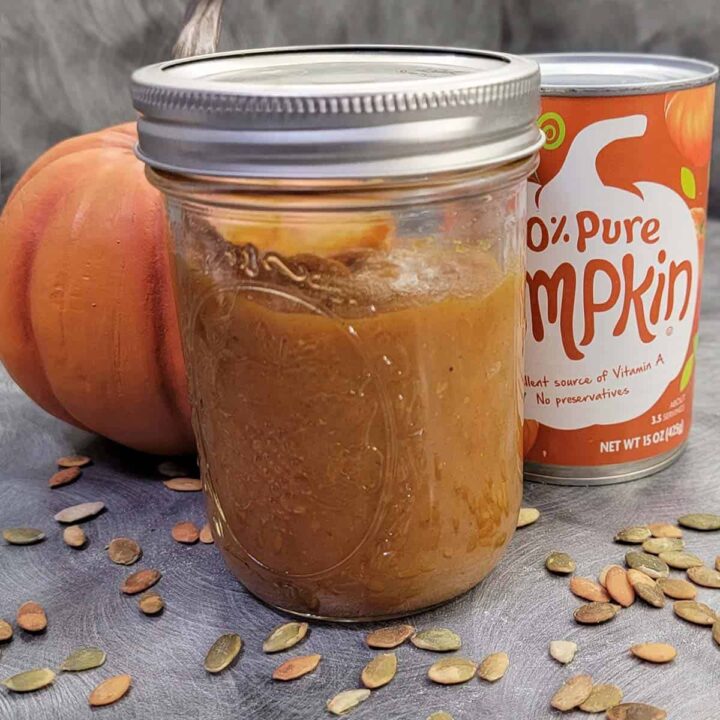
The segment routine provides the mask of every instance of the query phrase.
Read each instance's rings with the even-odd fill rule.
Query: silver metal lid
[[[533,60],[500,53],[447,48],[402,46],[320,46],[229,52],[167,62],[141,68],[133,74],[132,91],[134,107],[140,112],[138,156],[151,166],[175,172],[239,177],[288,178],[368,178],[413,176],[500,164],[530,155],[542,145],[542,136],[535,123],[539,108],[539,69]]]
[[[611,53],[553,53],[549,54],[536,54],[528,56],[540,63],[541,72],[541,94],[552,96],[564,95],[583,96],[607,96],[663,93],[713,83],[718,78],[718,67],[711,63],[694,59],[660,55]]]

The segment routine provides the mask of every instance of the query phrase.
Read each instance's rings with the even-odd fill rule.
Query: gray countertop
[[[203,522],[203,503],[199,493],[173,493],[163,487],[154,460],[71,428],[39,411],[2,373],[0,377],[0,527],[29,526],[45,529],[47,540],[27,548],[0,545],[0,616],[12,620],[20,603],[33,598],[46,608],[50,622],[46,634],[31,637],[21,631],[0,649],[0,677],[34,667],[56,667],[70,650],[81,645],[99,645],[108,652],[107,664],[99,670],[59,676],[54,686],[24,697],[0,690],[0,718],[16,720],[79,720],[95,716],[133,720],[310,719],[328,717],[324,702],[339,690],[358,686],[360,670],[373,653],[362,642],[369,626],[314,625],[301,653],[320,652],[324,659],[316,672],[294,683],[274,684],[269,675],[281,659],[261,653],[262,638],[284,617],[250,597],[226,571],[214,545],[181,546],[170,539],[170,527],[181,519]],[[567,579],[550,576],[543,568],[544,557],[553,549],[567,550],[576,558],[579,575],[594,576],[608,562],[621,562],[626,548],[611,542],[615,530],[632,523],[671,520],[688,511],[720,511],[720,423],[720,224],[713,223],[708,244],[694,424],[687,452],[671,467],[656,476],[626,484],[596,488],[525,485],[525,502],[542,510],[540,522],[517,533],[500,565],[480,586],[455,602],[412,619],[417,627],[444,625],[461,633],[464,655],[478,659],[493,651],[505,650],[512,660],[507,676],[493,686],[476,680],[462,686],[442,687],[427,682],[426,670],[437,657],[408,645],[398,648],[399,676],[349,716],[358,720],[424,720],[433,710],[446,709],[458,720],[534,720],[561,716],[550,709],[549,698],[566,677],[582,672],[623,687],[626,699],[664,707],[672,720],[712,720],[720,717],[720,652],[707,629],[689,625],[674,617],[669,603],[662,611],[637,603],[608,624],[597,627],[576,626],[571,613],[579,601],[568,592]],[[153,619],[140,615],[135,599],[120,595],[119,584],[131,570],[109,563],[103,547],[114,536],[131,536],[141,543],[145,555],[135,568],[156,567],[165,574],[157,587],[167,602],[165,613]],[[109,509],[86,526],[90,545],[80,552],[64,546],[53,514],[67,505],[102,499]],[[237,630],[246,642],[238,663],[217,677],[203,670],[203,656],[218,634]],[[123,671],[134,677],[130,694],[113,707],[90,711],[86,695],[103,678]],[[52,491],[46,485],[57,457],[72,451],[85,452],[95,460],[78,482]],[[667,641],[678,647],[678,658],[668,666],[652,666],[631,658],[627,648],[641,641]],[[720,534],[685,531],[688,547],[710,563],[720,551]],[[568,638],[580,646],[572,665],[563,668],[548,657],[548,642]],[[720,609],[720,590],[700,590],[699,599]]]

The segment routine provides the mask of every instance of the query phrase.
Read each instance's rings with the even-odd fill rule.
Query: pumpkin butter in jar
[[[315,48],[235,53],[142,69],[135,74],[134,101],[141,113],[139,153],[151,167],[149,178],[166,193],[175,271],[175,288],[194,411],[194,421],[212,526],[227,565],[251,592],[272,605],[301,615],[346,620],[399,616],[441,603],[471,588],[493,569],[513,534],[521,497],[522,356],[524,271],[525,180],[535,166],[540,137],[535,125],[538,79],[535,63],[504,55],[444,48]],[[192,88],[197,94],[194,108],[180,107],[171,97]]]

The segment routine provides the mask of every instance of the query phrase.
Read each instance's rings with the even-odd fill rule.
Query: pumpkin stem
[[[216,51],[219,39],[221,26],[221,13],[224,0],[190,0],[185,15],[185,23],[179,35],[173,50],[173,58],[181,58],[212,53]]]

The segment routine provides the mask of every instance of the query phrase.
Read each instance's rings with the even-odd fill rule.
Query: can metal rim
[[[711,62],[690,58],[658,54],[600,52],[581,53],[548,53],[532,54],[528,56],[539,63],[541,70],[541,95],[548,96],[597,97],[655,94],[707,85],[716,82],[720,68]]]

